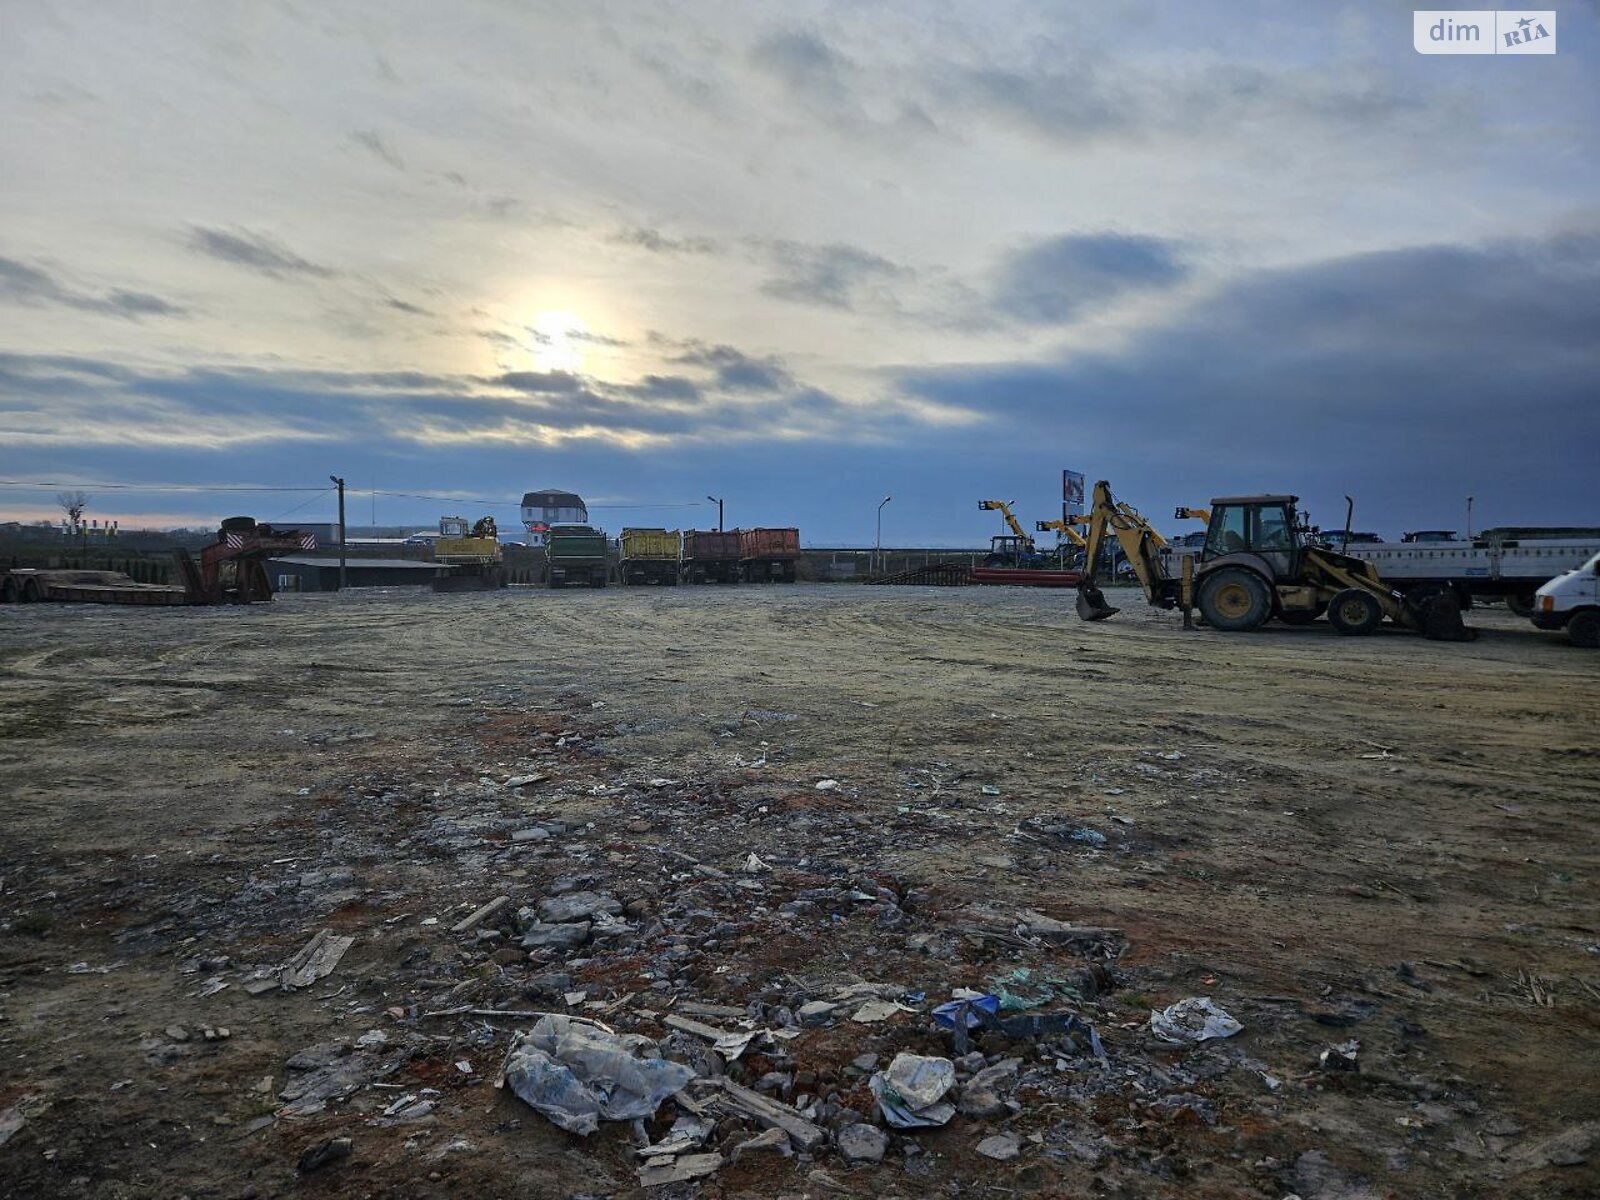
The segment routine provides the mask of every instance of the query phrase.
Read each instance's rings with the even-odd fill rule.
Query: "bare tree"
[[[83,491],[61,491],[56,494],[57,503],[66,513],[72,532],[76,533],[82,525],[83,515],[88,503],[89,498]]]

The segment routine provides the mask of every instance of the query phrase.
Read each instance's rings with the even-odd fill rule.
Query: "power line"
[[[276,522],[315,503],[335,490],[331,487],[322,490],[320,493],[276,516],[268,519],[268,523]]]
[[[237,485],[146,484],[140,483],[72,481],[65,482],[0,480],[0,486],[38,489],[43,490],[55,488],[67,489],[128,490],[147,492],[231,492],[254,493],[285,492],[310,492],[320,490],[314,487],[296,487],[274,486],[260,487]]]

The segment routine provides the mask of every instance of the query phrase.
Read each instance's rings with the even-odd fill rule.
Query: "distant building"
[[[521,514],[523,524],[529,535],[528,546],[544,546],[549,527],[560,524],[589,524],[588,512],[583,500],[576,494],[558,490],[542,490],[525,494],[522,501]]]

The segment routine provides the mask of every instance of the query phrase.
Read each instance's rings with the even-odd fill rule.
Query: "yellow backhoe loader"
[[[1293,495],[1236,496],[1213,499],[1209,510],[1179,509],[1179,515],[1197,516],[1204,511],[1208,535],[1199,555],[1183,554],[1176,578],[1166,568],[1165,541],[1133,506],[1116,501],[1106,480],[1096,483],[1088,519],[1084,569],[1077,597],[1077,613],[1086,621],[1104,620],[1120,610],[1108,604],[1096,581],[1108,535],[1115,538],[1152,606],[1181,609],[1186,629],[1192,627],[1192,610],[1198,608],[1203,621],[1218,630],[1247,632],[1274,618],[1288,624],[1306,624],[1325,614],[1341,635],[1368,634],[1385,619],[1438,640],[1465,641],[1477,635],[1462,624],[1459,605],[1453,595],[1440,595],[1415,604],[1384,582],[1369,563],[1319,546],[1308,538],[1315,530],[1303,523]]]
[[[978,506],[981,511],[999,511],[1011,533],[1007,535],[997,535],[991,538],[991,548],[984,565],[991,568],[1042,568],[1045,564],[1032,536],[1026,533],[1014,515],[1011,507],[1007,502],[998,500],[980,500]]]

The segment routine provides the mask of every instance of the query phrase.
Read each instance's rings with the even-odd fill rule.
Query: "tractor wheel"
[[[1589,609],[1575,613],[1568,621],[1567,630],[1568,637],[1575,645],[1592,649],[1600,648],[1600,610]]]
[[[220,525],[221,532],[249,532],[256,529],[257,523],[253,517],[245,516],[237,516],[223,519]]]
[[[1506,608],[1517,617],[1526,619],[1532,616],[1535,604],[1535,598],[1533,592],[1511,593],[1503,597]]]
[[[18,602],[17,587],[13,580],[6,578],[0,585],[0,604],[9,604]]]
[[[1244,568],[1222,568],[1206,576],[1201,582],[1197,599],[1201,614],[1212,627],[1225,631],[1247,631],[1257,629],[1271,617],[1272,599],[1267,583],[1255,572]]]
[[[1368,592],[1355,588],[1347,588],[1335,594],[1329,605],[1327,614],[1330,622],[1340,634],[1349,636],[1370,634],[1381,622],[1384,612],[1377,598]]]

